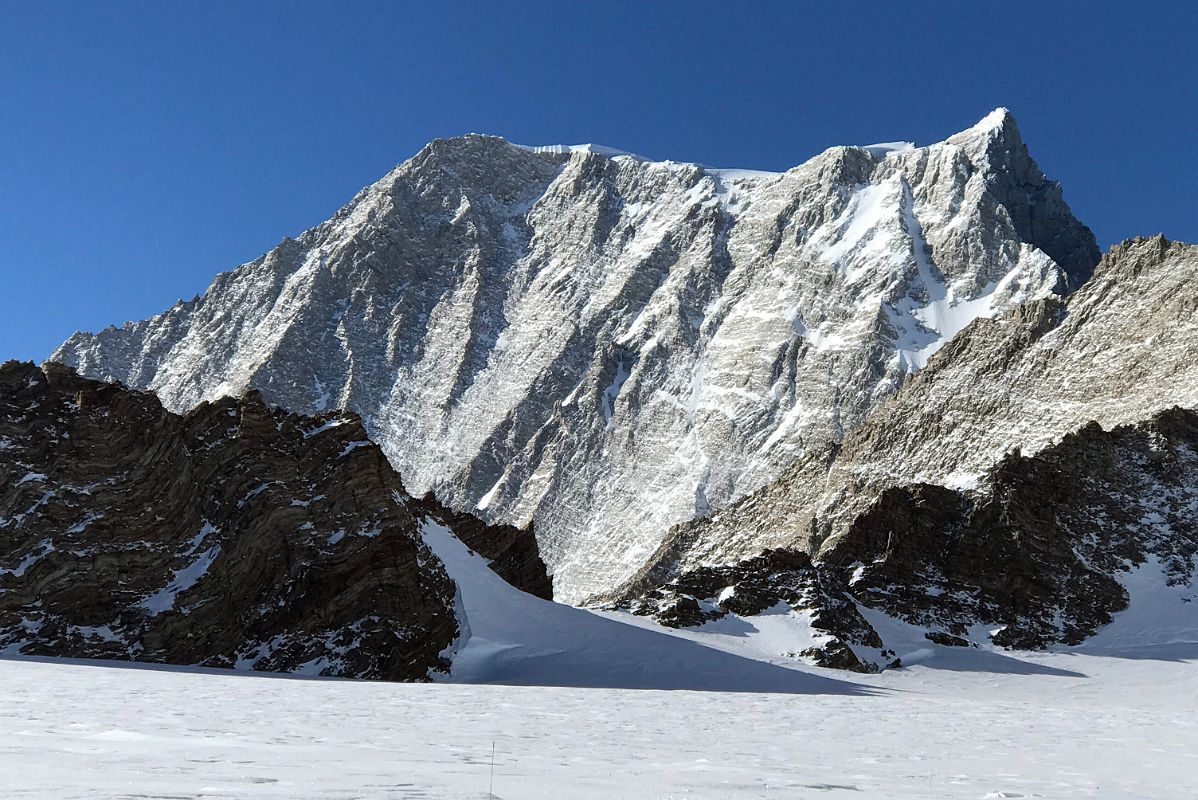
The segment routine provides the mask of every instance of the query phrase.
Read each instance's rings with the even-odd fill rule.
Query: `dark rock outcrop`
[[[988,637],[999,646],[1024,649],[1081,643],[1129,605],[1120,577],[1151,559],[1158,564],[1160,583],[1193,585],[1198,540],[1198,413],[1175,407],[1140,423],[1106,431],[1094,422],[1031,457],[1012,451],[972,490],[955,490],[928,484],[888,488],[814,561],[804,552],[777,550],[729,566],[695,568],[623,603],[637,613],[651,615],[668,625],[692,626],[731,614],[754,616],[782,601],[796,611],[811,611],[811,628],[830,637],[820,646],[799,654],[823,665],[864,671],[895,664],[893,651],[860,612],[865,607],[923,629],[927,640],[945,646],[972,646]]]
[[[880,637],[862,616],[837,572],[814,564],[805,552],[778,549],[733,565],[697,568],[622,605],[636,614],[652,617],[670,627],[692,627],[733,614],[742,617],[752,617],[784,605],[794,612],[811,612],[811,627],[825,634],[825,641],[790,655],[809,659],[818,665],[861,672],[876,672],[880,667],[896,665],[894,653],[886,649]]]
[[[497,571],[546,597],[551,590],[530,532],[489,526],[441,507],[433,498],[413,499],[354,415],[297,416],[269,407],[256,392],[203,404],[182,417],[165,411],[154,394],[82,378],[66,367],[9,362],[0,368],[0,653],[118,659],[395,680],[420,680],[445,666],[441,656],[458,636],[453,583],[420,536],[423,524],[441,522],[481,554],[498,559]]]
[[[821,558],[828,565],[864,564],[851,587],[861,603],[947,635],[966,638],[971,624],[998,626],[995,643],[1015,648],[1040,648],[1056,643],[1077,644],[1111,621],[1111,615],[1128,607],[1128,596],[1118,577],[1153,556],[1161,562],[1161,582],[1190,582],[1198,541],[1198,413],[1174,407],[1143,423],[1105,431],[1094,422],[1031,457],[1011,452],[989,474],[981,491],[966,493],[928,485],[888,490]]]

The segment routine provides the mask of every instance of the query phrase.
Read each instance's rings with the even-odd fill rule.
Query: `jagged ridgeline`
[[[52,356],[89,376],[153,390],[175,412],[253,387],[271,403],[297,412],[355,411],[416,495],[432,490],[449,505],[520,527],[532,521],[560,598],[575,601],[619,587],[654,556],[671,526],[705,516],[773,482],[794,465],[837,445],[972,320],[1003,314],[1030,302],[1063,297],[1087,280],[1099,255],[1091,232],[1070,214],[1059,189],[1032,161],[1010,114],[1000,109],[970,129],[931,146],[836,147],[785,173],[764,173],[649,160],[597,148],[523,148],[493,137],[472,135],[433,143],[362,193],[328,222],[215,280],[205,295],[143,322],[71,338]],[[741,548],[758,553],[775,530]]]
[[[492,569],[516,586],[544,597],[553,592],[530,531],[491,525],[442,507],[433,497],[413,498],[355,415],[336,412],[308,418],[270,407],[257,392],[202,404],[181,416],[166,411],[154,394],[82,378],[66,367],[7,362],[0,371],[0,653],[117,659],[394,680],[421,680],[449,666],[445,658],[460,633],[454,606],[455,585],[420,536],[425,524],[442,525],[492,562]]]

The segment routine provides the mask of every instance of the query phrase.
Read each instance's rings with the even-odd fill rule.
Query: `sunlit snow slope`
[[[176,672],[0,659],[0,769],[7,797],[40,800],[143,797],[331,800],[352,797],[463,800],[489,797],[524,800],[640,798],[710,800],[813,800],[817,798],[892,798],[904,800],[1039,798],[1126,800],[1188,800],[1198,794],[1198,663],[1043,653],[1013,664],[1012,670],[914,668],[867,678],[883,691],[862,695],[744,694],[518,687],[386,684]]]

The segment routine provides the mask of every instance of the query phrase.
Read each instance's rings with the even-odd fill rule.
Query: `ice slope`
[[[916,667],[864,679],[879,693],[851,695],[766,694],[491,686],[383,684],[0,659],[0,772],[6,797],[33,800],[156,798],[262,800],[344,800],[351,798],[472,800],[488,797],[494,743],[493,797],[509,800],[675,800],[793,800],[886,798],[890,800],[976,800],[1014,797],[1101,800],[1191,800],[1198,792],[1198,663],[1042,653],[1021,661],[1028,670],[948,671]]]
[[[835,147],[779,175],[644,159],[597,146],[524,148],[478,134],[435,142],[360,194],[331,220],[214,281],[206,294],[146,321],[70,338],[53,356],[88,374],[154,390],[176,411],[253,385],[272,402],[300,412],[343,406],[359,413],[416,495],[431,490],[455,508],[483,508],[489,519],[533,525],[560,596],[573,601],[615,586],[645,562],[670,526],[717,509],[777,478],[795,459],[845,435],[969,320],[1058,292],[1083,280],[1098,257],[1094,241],[1029,155],[1012,117],[1002,110],[967,131],[923,147]]]
[[[834,693],[859,691],[852,684],[782,667],[708,648],[662,631],[650,630],[566,605],[545,601],[513,588],[487,567],[487,562],[436,522],[425,522],[423,530],[424,542],[441,559],[458,588],[457,607],[461,635],[452,653],[452,671],[443,679],[450,682],[631,689],[670,689],[797,693]]]

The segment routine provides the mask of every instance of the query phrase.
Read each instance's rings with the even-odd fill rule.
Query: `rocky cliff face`
[[[702,564],[734,562],[770,547],[796,547],[818,556],[836,551],[837,541],[886,489],[922,483],[983,490],[993,467],[1013,448],[1031,455],[1094,422],[1107,429],[1146,420],[1171,407],[1198,408],[1198,291],[1198,248],[1153,237],[1118,245],[1102,259],[1091,279],[1065,300],[1039,300],[994,319],[978,320],[947,345],[902,391],[876,408],[868,419],[840,442],[801,457],[779,481],[727,507],[708,520],[675,528],[630,585],[632,594],[668,580],[679,570]]]
[[[270,402],[303,413],[336,408],[354,410],[417,494],[432,490],[454,508],[476,509],[493,521],[534,525],[561,598],[575,600],[620,584],[653,554],[670,525],[699,517],[771,482],[794,463],[837,443],[970,321],[1061,294],[1085,281],[1099,256],[1091,233],[1069,214],[1059,190],[1032,161],[1011,116],[1001,109],[967,131],[927,147],[838,147],[782,174],[712,169],[583,148],[523,148],[480,135],[435,142],[362,193],[331,220],[213,282],[205,295],[146,321],[71,338],[53,356],[85,374],[154,390],[176,412],[254,387]]]
[[[458,636],[454,585],[421,537],[421,526],[431,520],[445,525],[474,549],[494,560],[496,571],[527,589],[547,595],[552,591],[530,532],[491,526],[442,508],[433,498],[413,499],[356,417],[338,412],[307,418],[269,407],[258,393],[203,403],[181,417],[165,411],[154,394],[81,378],[66,367],[10,362],[0,367],[0,653],[148,661],[395,680],[419,680],[446,666],[442,656]]]
[[[1128,577],[1139,572],[1141,585],[1171,588],[1175,605],[1198,602],[1198,414],[1174,407],[1142,423],[1105,431],[1094,422],[1033,455],[1009,454],[985,474],[981,489],[966,490],[923,484],[885,489],[844,532],[822,548],[816,561],[801,551],[773,551],[732,565],[694,568],[624,604],[673,626],[692,627],[733,614],[749,618],[779,608],[808,619],[816,645],[792,654],[828,666],[867,671],[902,664],[898,651],[914,630],[928,645],[971,646],[986,644],[1035,649],[1057,644],[1076,645],[1097,632],[1129,604]]]

